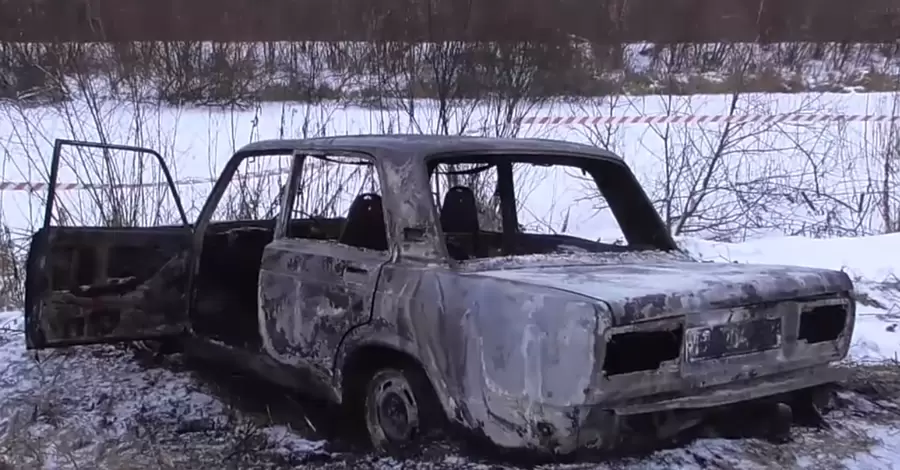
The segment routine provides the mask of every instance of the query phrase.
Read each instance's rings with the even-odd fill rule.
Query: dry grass
[[[900,361],[895,359],[873,364],[851,364],[846,366],[851,373],[850,377],[844,384],[844,388],[848,391],[856,393],[874,402],[885,403],[894,403],[894,405],[884,408],[886,412],[900,419]]]
[[[15,244],[9,228],[2,224],[2,218],[0,218],[0,311],[13,309],[21,306],[24,298],[23,287],[23,278],[22,273],[23,265],[22,258],[20,255],[21,251]]]

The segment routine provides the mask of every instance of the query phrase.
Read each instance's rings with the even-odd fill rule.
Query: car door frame
[[[384,210],[388,250],[384,252],[364,249],[325,240],[290,238],[287,232],[307,158],[318,156],[339,156],[364,159],[372,162],[384,192],[384,175],[379,160],[370,154],[356,150],[310,148],[295,150],[292,168],[272,244],[266,247],[260,274],[259,311],[260,332],[266,352],[280,363],[301,369],[325,383],[331,380],[335,358],[346,336],[355,328],[371,321],[384,266],[397,259],[397,247],[391,229],[390,210]],[[342,302],[342,296],[347,301],[344,306],[334,304]]]
[[[249,150],[239,150],[233,154],[219,174],[198,215],[194,227],[188,261],[190,268],[188,275],[188,317],[190,318],[196,304],[198,287],[196,278],[199,273],[199,266],[206,234],[212,222],[212,218],[241,164],[247,159],[262,156],[285,156],[294,154],[293,149],[285,148],[281,149]],[[276,234],[278,221],[281,216],[280,211],[276,219]]]
[[[161,154],[153,149],[135,146],[65,139],[56,139],[53,147],[42,227],[33,237],[26,264],[25,315],[26,349],[38,349],[88,344],[109,343],[169,337],[181,334],[189,330],[189,323],[179,321],[171,331],[167,330],[163,332],[156,330],[150,333],[137,333],[117,336],[109,335],[86,339],[48,339],[42,320],[45,297],[52,295],[49,277],[47,257],[52,243],[51,232],[65,231],[67,227],[52,226],[62,150],[66,146],[130,152],[139,155],[149,155],[153,157],[162,170],[166,183],[170,190],[184,228],[186,240],[190,238],[191,230],[176,184]],[[177,314],[187,320],[187,306],[186,302],[180,312],[170,312],[164,316],[168,319]]]

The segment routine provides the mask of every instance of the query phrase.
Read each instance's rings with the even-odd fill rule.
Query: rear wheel
[[[384,368],[374,373],[366,384],[363,405],[365,428],[370,442],[375,449],[390,452],[400,451],[422,444],[425,438],[439,426],[438,417],[440,411],[426,377],[416,369]]]

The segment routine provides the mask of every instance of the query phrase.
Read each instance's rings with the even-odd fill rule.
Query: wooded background
[[[14,42],[175,41],[434,41],[451,40],[484,41],[557,39],[568,35],[599,44],[647,41],[657,43],[700,43],[730,41],[777,42],[800,41],[825,42],[892,42],[900,38],[900,0],[423,0],[0,0],[0,41]]]

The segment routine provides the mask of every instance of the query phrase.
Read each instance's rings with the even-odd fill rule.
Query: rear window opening
[[[627,167],[615,161],[576,156],[534,155],[488,155],[437,157],[428,162],[431,186],[449,256],[459,261],[510,256],[625,252],[675,249],[671,239],[649,200]]]
[[[679,326],[675,329],[661,331],[639,332],[632,332],[613,335],[607,345],[603,369],[606,377],[636,372],[657,370],[665,362],[679,359],[683,338],[683,327]]]
[[[810,344],[819,343],[836,340],[845,329],[847,317],[847,308],[843,305],[827,305],[814,308],[801,314],[798,339],[803,340]]]

